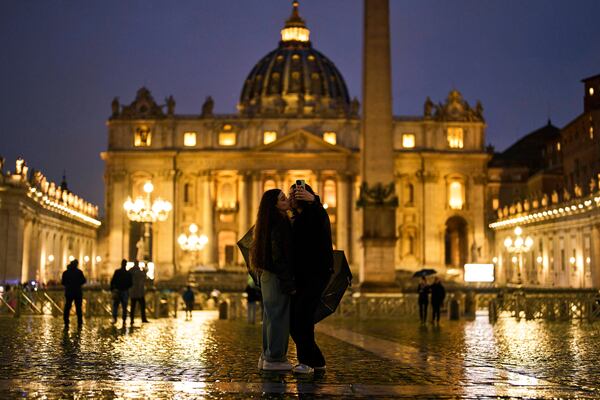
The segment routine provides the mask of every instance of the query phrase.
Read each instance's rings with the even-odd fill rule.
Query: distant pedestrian
[[[195,301],[195,295],[193,291],[189,285],[188,285],[185,291],[183,292],[182,297],[185,304],[185,310],[186,320],[191,320],[192,318],[192,312],[194,307]]]
[[[119,304],[122,308],[122,312],[123,326],[126,326],[127,308],[129,297],[129,290],[132,286],[132,276],[126,268],[127,260],[123,259],[121,263],[121,267],[114,272],[110,285],[113,301],[112,313],[113,321],[116,324]]]
[[[429,290],[429,286],[426,277],[423,276],[417,288],[418,298],[419,313],[420,319],[421,324],[425,324],[427,317],[427,311],[429,300],[428,301]]]
[[[256,313],[257,303],[261,298],[260,289],[252,282],[247,285],[245,290],[247,297],[247,322],[251,324],[255,324],[256,320]]]
[[[78,326],[81,327],[83,323],[82,314],[82,285],[86,284],[86,279],[83,273],[78,267],[78,260],[76,258],[68,264],[67,269],[63,272],[61,282],[65,289],[65,300],[64,315],[63,315],[65,327],[69,327],[69,319],[70,311],[74,301],[77,315]]]
[[[445,298],[445,289],[438,277],[435,277],[432,285],[430,285],[431,296],[432,314],[432,324],[439,324],[440,316],[440,310],[442,305]]]
[[[131,325],[133,326],[136,306],[139,303],[141,310],[141,315],[142,323],[147,323],[149,322],[146,317],[145,290],[146,280],[147,280],[146,273],[140,269],[139,261],[135,259],[134,265],[129,272],[132,278],[132,286],[130,290],[131,305],[130,318]]]

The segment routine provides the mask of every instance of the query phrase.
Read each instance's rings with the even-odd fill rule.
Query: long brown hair
[[[271,231],[274,225],[286,219],[277,208],[277,204],[279,196],[282,191],[279,189],[272,189],[265,192],[262,196],[258,211],[257,218],[253,234],[253,243],[251,249],[251,267],[256,270],[262,270],[266,268],[271,256]]]

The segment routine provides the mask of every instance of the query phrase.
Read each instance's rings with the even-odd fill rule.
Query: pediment
[[[350,153],[350,150],[343,147],[325,142],[322,138],[302,129],[300,129],[289,134],[271,143],[257,147],[255,151],[296,152],[310,153],[331,152]]]

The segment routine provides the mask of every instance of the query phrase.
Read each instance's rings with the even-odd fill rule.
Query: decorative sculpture
[[[368,183],[363,182],[360,188],[360,194],[357,203],[357,207],[363,207],[371,205],[382,206],[397,207],[398,203],[398,199],[395,193],[395,186],[393,182],[385,186],[380,182],[369,188]]]
[[[176,103],[174,98],[171,94],[167,99],[166,97],[167,115],[169,116],[173,116],[174,114],[175,107]]]
[[[434,105],[429,96],[428,96],[424,104],[424,117],[427,118],[431,118],[432,116]]]
[[[213,115],[214,101],[212,97],[211,96],[207,96],[202,106],[202,111],[201,116],[204,117],[212,117]]]
[[[120,108],[119,98],[117,97],[116,97],[112,100],[111,104],[112,112],[112,118],[115,118],[119,116]]]

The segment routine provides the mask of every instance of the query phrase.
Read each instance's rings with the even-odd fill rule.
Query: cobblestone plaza
[[[88,318],[80,332],[73,325],[69,331],[63,330],[62,320],[48,316],[1,317],[0,325],[0,398],[63,399],[98,398],[102,399],[293,398],[600,398],[600,351],[597,345],[600,332],[598,323],[528,321],[502,318],[492,326],[484,314],[471,321],[444,321],[440,327],[402,321],[336,319],[319,324],[317,338],[329,363],[326,374],[299,378],[290,373],[267,373],[257,371],[256,364],[260,349],[260,325],[249,325],[243,320],[219,320],[213,311],[194,312],[193,321],[185,321],[182,314],[176,319],[156,319],[147,324],[121,329],[112,325],[107,318]],[[295,347],[290,341],[290,361],[294,362]]]

